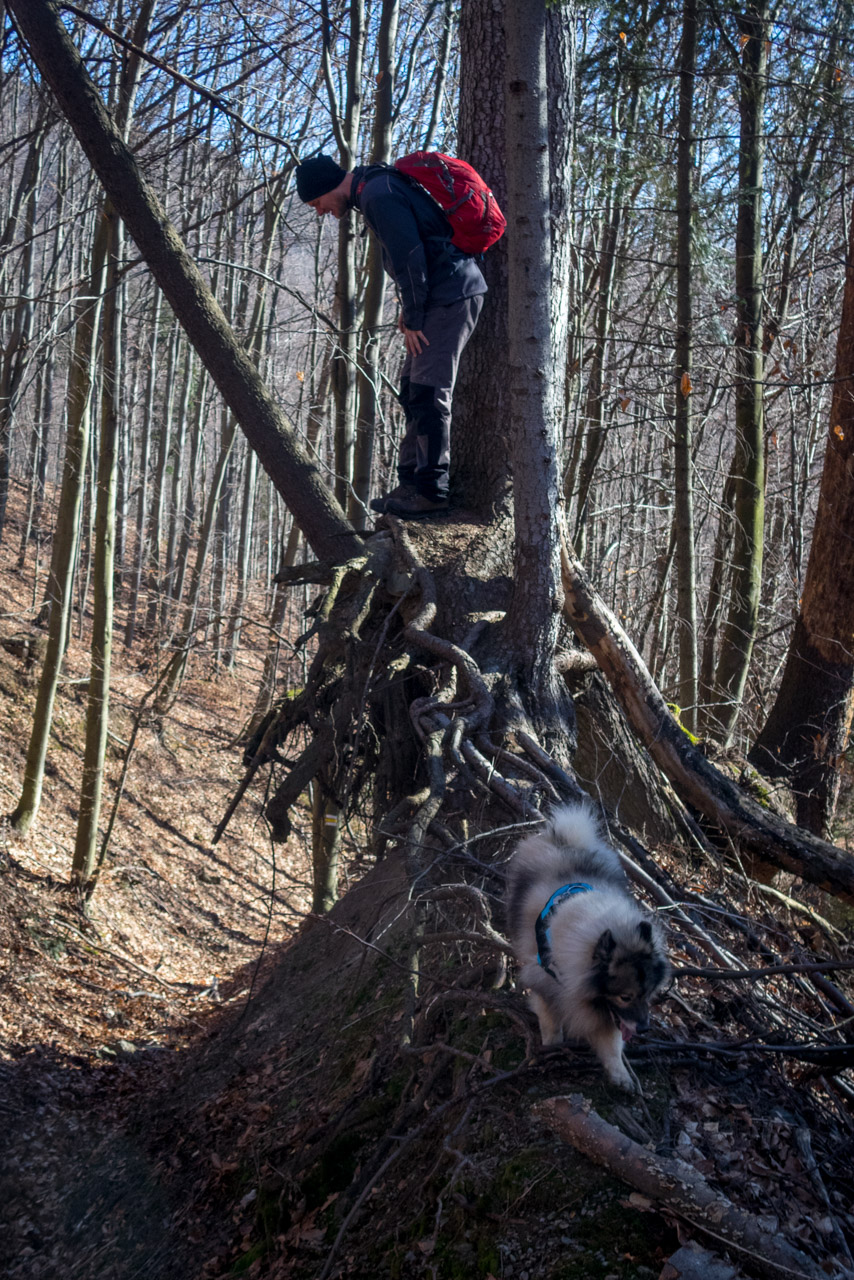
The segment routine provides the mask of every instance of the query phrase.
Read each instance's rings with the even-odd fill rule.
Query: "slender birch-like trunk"
[[[95,867],[109,717],[109,692],[111,668],[114,586],[113,582],[120,375],[119,335],[120,329],[119,289],[120,221],[114,210],[107,212],[107,275],[102,330],[102,372],[100,445],[98,462],[95,531],[93,620],[84,752],[77,828],[72,863],[72,882],[85,887]]]
[[[678,698],[683,726],[691,732],[696,732],[698,693],[698,642],[697,638],[695,537],[693,505],[693,416],[692,405],[693,325],[692,296],[693,257],[692,249],[694,140],[693,135],[693,102],[696,84],[698,21],[696,0],[684,0],[679,73],[679,105],[677,151],[677,235],[676,330],[674,452],[674,515],[677,576],[677,613],[679,673]]]
[[[758,625],[763,556],[765,490],[762,209],[764,149],[764,110],[767,82],[768,3],[764,0],[739,18],[742,45],[739,75],[740,112],[739,201],[736,231],[736,288],[737,302],[735,423],[736,429],[733,563],[728,610],[715,677],[714,704],[710,710],[719,724],[718,735],[725,745],[731,740],[739,712]]]
[[[38,688],[21,795],[10,819],[12,827],[22,835],[29,830],[39,811],[55,698],[64,654],[71,605],[78,534],[90,439],[90,395],[93,373],[93,355],[101,302],[107,241],[106,219],[102,216],[98,222],[92,248],[90,274],[80,291],[76,308],[75,337],[67,392],[65,456],[51,562],[43,610],[48,626],[47,648]]]
[[[372,473],[379,393],[379,347],[384,311],[385,277],[380,246],[372,235],[368,246],[367,275],[359,346],[357,387],[358,411],[352,491],[347,512],[356,528],[363,529],[367,524],[367,507]],[[371,162],[388,162],[391,158],[392,113],[395,78],[395,48],[400,0],[383,0],[377,46],[378,54],[377,86],[371,150]]]

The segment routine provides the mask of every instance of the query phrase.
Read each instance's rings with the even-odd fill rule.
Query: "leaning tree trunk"
[[[632,728],[685,803],[724,831],[752,854],[848,900],[854,902],[854,859],[851,854],[791,825],[747,795],[729,777],[717,770],[677,723],[627,634],[589,583],[579,562],[565,551],[563,565],[567,617],[581,640],[590,650],[610,684]]]
[[[9,7],[14,12],[35,61],[152,272],[207,369],[316,554],[335,559],[358,554],[363,546],[325,483],[318,468],[241,347],[221,309],[108,114],[59,16],[54,0],[11,0]]]
[[[749,758],[765,775],[788,777],[795,792],[798,822],[817,834],[826,836],[832,821],[839,788],[839,763],[848,741],[854,684],[854,463],[854,220],[852,216],[841,320],[837,344],[834,387],[818,507],[799,610],[778,695]]]

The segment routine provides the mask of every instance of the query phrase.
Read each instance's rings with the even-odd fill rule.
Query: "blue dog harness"
[[[594,891],[591,885],[580,882],[574,882],[560,888],[553,893],[537,918],[535,925],[535,933],[537,944],[537,962],[549,975],[557,981],[557,976],[551,966],[552,955],[549,922],[557,909],[565,900],[578,894]]]

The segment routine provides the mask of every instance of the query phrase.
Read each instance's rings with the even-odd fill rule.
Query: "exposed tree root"
[[[754,1266],[768,1276],[826,1280],[827,1273],[805,1254],[763,1229],[757,1219],[734,1206],[729,1200],[713,1189],[697,1171],[683,1161],[659,1157],[600,1118],[580,1094],[565,1098],[550,1098],[536,1105],[533,1111],[561,1137],[596,1163],[603,1165],[641,1192],[682,1216],[701,1231],[708,1229],[715,1239],[724,1241],[743,1255],[747,1254]]]
[[[276,839],[289,832],[288,810],[314,780],[341,811],[361,813],[374,832],[372,846],[379,856],[391,837],[401,843],[414,885],[433,861],[431,845],[437,838],[441,848],[465,842],[468,820],[494,812],[496,826],[506,825],[506,817],[537,822],[544,801],[551,804],[583,794],[575,779],[541,747],[531,727],[520,720],[510,741],[494,740],[501,731],[490,683],[470,651],[501,613],[476,618],[458,644],[435,631],[438,606],[434,578],[418,557],[409,533],[402,523],[389,518],[388,529],[371,538],[367,554],[341,565],[314,563],[288,568],[278,579],[291,584],[313,582],[325,589],[312,608],[312,623],[300,642],[317,644],[304,689],[266,718],[247,750],[248,770],[215,835],[217,839],[261,766],[284,763],[289,769],[265,809]],[[297,730],[308,733],[308,741],[296,758],[284,755]],[[402,731],[408,720],[413,734]]]

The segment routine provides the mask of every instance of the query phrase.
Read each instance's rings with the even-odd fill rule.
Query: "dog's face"
[[[609,1015],[620,1029],[624,1040],[628,1041],[635,1032],[646,1030],[649,1024],[649,1002],[667,979],[670,968],[662,953],[657,935],[648,921],[640,921],[629,934],[618,939],[608,929],[601,934],[594,949],[591,980],[593,1002],[600,1011]]]

